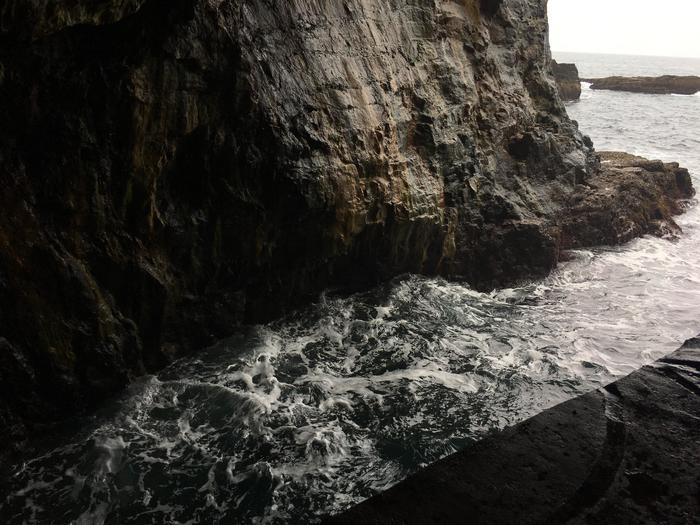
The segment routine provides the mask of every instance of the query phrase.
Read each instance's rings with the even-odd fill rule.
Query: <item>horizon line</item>
[[[620,56],[643,57],[668,58],[672,58],[695,59],[700,60],[700,56],[693,56],[687,55],[683,56],[673,55],[649,54],[640,53],[640,54],[612,52],[588,51],[555,50],[551,49],[552,53],[573,53],[584,54],[605,55]]]

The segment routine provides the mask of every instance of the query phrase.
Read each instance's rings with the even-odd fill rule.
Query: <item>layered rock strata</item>
[[[0,415],[4,440],[16,442],[33,429],[89,408],[137,376],[231,332],[240,323],[266,320],[310,299],[326,287],[356,288],[404,272],[441,274],[486,288],[548,273],[556,264],[563,244],[562,211],[597,169],[592,146],[566,115],[551,75],[545,0],[438,1],[360,0],[299,1],[123,0],[52,2],[44,0],[7,0],[0,9],[0,178]]]
[[[585,81],[591,83],[591,89],[598,90],[609,90],[630,92],[652,94],[672,94],[691,95],[700,92],[700,77],[694,76],[680,76],[667,75],[658,77],[625,77],[617,76],[594,79],[586,79]]]
[[[553,60],[552,67],[559,94],[562,100],[567,101],[572,101],[579,100],[581,95],[581,83],[577,66],[572,63],[558,63]]]
[[[429,467],[391,489],[334,518],[327,520],[328,524],[375,523],[423,524],[427,523],[502,524],[584,523],[589,524],[696,524],[700,515],[700,481],[698,477],[700,428],[700,339],[692,339],[677,352],[609,386],[558,406],[482,441]]]

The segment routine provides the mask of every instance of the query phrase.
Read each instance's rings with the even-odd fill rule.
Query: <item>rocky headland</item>
[[[578,69],[576,65],[572,63],[558,63],[553,59],[552,65],[554,76],[560,96],[563,101],[572,101],[579,100],[581,95],[581,86]]]
[[[629,92],[651,94],[672,94],[691,95],[700,92],[700,77],[694,76],[680,76],[666,75],[658,77],[628,77],[616,76],[603,78],[587,79],[582,79],[583,81],[591,83],[591,89],[598,90],[608,90]]]
[[[566,114],[552,75],[545,0],[474,0],[416,5],[402,1],[246,2],[195,0],[144,0],[56,3],[43,0],[7,0],[0,9],[0,178],[0,421],[3,443],[15,443],[55,422],[90,409],[135,378],[234,331],[240,324],[267,320],[316,297],[327,286],[354,290],[407,271],[464,280],[482,289],[547,275],[567,248],[588,244],[623,242],[639,234],[671,230],[676,200],[692,193],[687,172],[676,166],[638,159],[600,157]]]

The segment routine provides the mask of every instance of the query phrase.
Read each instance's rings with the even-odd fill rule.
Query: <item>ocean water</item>
[[[676,349],[686,339],[700,332],[700,208],[689,203],[689,211],[678,220],[685,233],[677,240],[644,237],[622,247],[582,250],[549,277],[518,288],[479,293],[461,284],[408,275],[376,289],[347,298],[324,296],[314,305],[271,324],[254,327],[134,384],[123,396],[58,440],[53,448],[15,468],[0,502],[0,521],[6,523],[308,523],[345,508],[395,484],[418,469],[483,437],[486,433],[516,423],[562,401],[608,383]],[[700,98],[616,93],[584,89],[581,101],[568,105],[568,111],[600,149],[624,150],[686,165],[696,177],[700,174]],[[573,57],[585,75],[691,73],[698,63],[672,59],[626,58],[588,55]]]
[[[581,78],[597,78],[611,76],[633,76],[692,75],[700,76],[700,58],[655,57],[606,54],[572,53],[568,52],[553,52],[553,56],[559,63],[576,63]]]

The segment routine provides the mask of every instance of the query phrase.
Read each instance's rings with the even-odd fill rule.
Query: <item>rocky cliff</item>
[[[580,99],[581,93],[581,86],[578,69],[576,65],[572,63],[558,63],[553,60],[552,67],[554,76],[561,99],[565,101],[571,101]]]
[[[21,438],[26,430],[86,409],[139,375],[232,331],[239,323],[265,320],[309,299],[326,287],[362,287],[402,271],[441,274],[485,287],[547,273],[558,261],[562,236],[561,213],[576,188],[596,169],[592,148],[567,117],[551,76],[545,0],[328,0],[324,1],[136,0],[71,1],[6,0],[0,9],[0,173],[2,178],[0,240],[0,422],[12,442]]]

